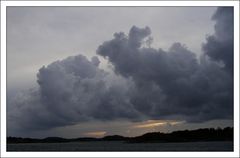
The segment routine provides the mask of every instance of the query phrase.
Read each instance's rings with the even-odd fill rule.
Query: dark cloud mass
[[[98,48],[97,53],[105,57],[114,65],[114,69],[116,73],[131,79],[133,80],[136,86],[130,96],[131,102],[137,110],[151,118],[167,118],[172,116],[179,117],[188,121],[200,122],[215,119],[226,119],[231,118],[233,102],[232,101],[232,77],[217,64],[208,60],[203,58],[199,63],[195,55],[179,43],[173,44],[169,51],[158,50],[151,48],[142,48],[138,43],[142,43],[144,38],[147,38],[150,33],[148,26],[147,28],[140,30],[134,26],[130,31],[128,36],[121,33],[115,35],[113,40],[106,42]],[[134,37],[138,31],[144,32],[140,36]],[[131,39],[137,40],[134,43]]]
[[[27,96],[21,96],[13,103],[17,106],[16,112],[13,113],[15,118],[17,117],[22,118],[17,120],[24,124],[29,125],[34,129],[38,128],[42,129],[47,128],[68,125],[72,125],[80,122],[94,119],[103,120],[111,120],[117,118],[124,118],[128,119],[135,118],[137,113],[131,106],[128,100],[126,89],[122,84],[126,84],[120,77],[114,79],[119,83],[111,84],[112,77],[106,72],[98,68],[100,60],[96,57],[93,57],[91,61],[79,54],[78,56],[70,57],[61,61],[57,61],[47,66],[40,69],[37,75],[39,87],[39,90],[24,95]],[[17,111],[19,115],[15,115]]]
[[[232,27],[233,23],[233,19],[232,8],[218,8],[213,18],[216,22],[214,35],[209,37],[206,43],[203,47],[204,53],[199,62],[195,55],[184,46],[179,43],[175,43],[168,51],[158,50],[151,48],[144,48],[140,46],[144,44],[144,39],[148,38],[151,32],[149,28],[140,29],[134,26],[131,29],[128,35],[121,33],[115,34],[113,40],[105,42],[98,48],[97,53],[106,58],[114,65],[114,71],[119,74],[127,78],[131,78],[136,85],[135,90],[136,93],[131,93],[131,101],[136,109],[149,116],[159,118],[179,115],[188,121],[204,121],[214,119],[225,119],[232,118],[233,102],[233,83],[232,74],[229,75],[227,70],[232,69],[233,53],[233,31]],[[225,63],[223,68],[218,62],[219,60]],[[209,38],[213,38],[218,41],[213,43]],[[211,60],[207,60],[206,56],[210,56]]]
[[[215,34],[207,38],[207,43],[203,45],[203,49],[210,58],[219,62],[223,62],[226,69],[231,73],[233,73],[233,37],[234,39],[233,32],[233,8],[231,7],[219,7],[216,12],[212,18],[212,19],[216,21],[215,28]]]
[[[89,60],[85,57],[81,55],[70,57],[61,61],[54,62],[47,66],[40,69],[37,75],[38,88],[22,94],[13,100],[9,101],[8,120],[8,125],[9,129],[15,128],[36,129],[46,129],[54,127],[77,124],[82,121],[95,120],[100,120],[104,121],[120,119],[125,119],[133,121],[147,119],[180,119],[189,122],[202,122],[217,119],[232,119],[233,111],[233,77],[231,72],[233,65],[233,8],[224,7],[218,9],[212,19],[216,21],[215,30],[215,34],[207,38],[207,43],[203,44],[203,48],[204,54],[198,59],[195,54],[180,43],[174,43],[168,51],[151,48],[149,45],[151,31],[149,27],[141,28],[133,26],[127,35],[122,32],[114,34],[114,39],[104,42],[97,50],[97,54],[107,59],[113,66],[114,73],[109,73],[99,68],[100,60],[96,56]],[[218,63],[223,61],[223,65]]]

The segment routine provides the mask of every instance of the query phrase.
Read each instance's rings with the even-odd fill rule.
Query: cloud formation
[[[225,68],[231,73],[233,73],[233,36],[234,38],[233,31],[233,8],[231,7],[219,7],[216,12],[213,16],[212,19],[216,21],[215,28],[215,34],[207,37],[207,41],[208,42],[203,45],[203,49],[208,56],[213,60],[223,63]]]
[[[95,56],[89,61],[85,56],[81,55],[69,57],[61,61],[57,61],[41,68],[37,75],[38,88],[20,95],[14,100],[9,101],[8,120],[8,125],[9,129],[16,128],[29,129],[47,129],[60,126],[73,125],[83,121],[96,120],[106,121],[111,120],[126,119],[131,121],[153,119],[172,119],[185,120],[188,122],[202,122],[217,119],[232,119],[233,111],[233,77],[231,72],[233,65],[233,19],[232,8],[224,7],[218,9],[212,19],[216,21],[215,30],[215,34],[207,38],[207,43],[203,44],[203,48],[204,54],[198,59],[194,53],[187,49],[187,47],[180,43],[175,43],[166,51],[159,49],[151,48],[150,44],[152,40],[150,27],[140,28],[133,26],[127,35],[123,32],[115,33],[113,39],[105,42],[97,48],[97,54],[107,59],[113,66],[114,73],[109,73],[99,68],[100,60]]]
[[[137,119],[137,112],[129,103],[127,95],[128,95],[126,86],[127,82],[119,77],[113,77],[105,71],[98,68],[100,60],[96,57],[93,57],[90,62],[86,57],[79,55],[78,56],[70,57],[61,61],[54,62],[46,67],[44,66],[40,69],[37,75],[39,88],[20,95],[20,96],[11,103],[14,104],[14,110],[9,111],[9,126],[19,126],[29,129],[43,129],[76,124],[83,121],[96,120],[100,120],[104,121],[122,118],[127,119]],[[18,122],[17,124],[11,125],[12,121]]]
[[[174,43],[168,51],[158,49],[141,47],[143,44],[145,39],[150,37],[151,30],[147,27],[140,29],[133,25],[128,35],[121,33],[114,34],[114,39],[103,43],[97,50],[97,54],[101,55],[111,62],[114,66],[114,70],[116,73],[133,80],[136,86],[130,96],[131,102],[137,110],[151,118],[158,119],[171,117],[175,117],[187,120],[189,122],[200,122],[215,119],[228,119],[232,117],[233,99],[232,76],[227,73],[219,64],[215,62],[215,58],[212,58],[213,61],[207,59],[202,56],[199,62],[196,55],[187,49],[186,47],[179,43]],[[219,9],[214,16],[218,26],[223,17],[215,16],[219,13]],[[232,56],[233,52],[227,50],[226,54],[231,54],[228,56]],[[216,47],[223,45],[213,45]],[[209,54],[206,50],[207,56]],[[211,43],[206,44],[211,45]]]

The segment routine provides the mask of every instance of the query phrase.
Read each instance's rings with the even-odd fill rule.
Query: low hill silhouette
[[[140,136],[132,137],[126,137],[118,135],[106,136],[102,138],[89,138],[91,137],[75,138],[69,139],[58,137],[48,137],[43,139],[27,138],[11,137],[7,137],[7,143],[60,143],[71,142],[92,141],[124,141],[128,143],[144,143],[165,142],[186,142],[207,141],[233,141],[233,127],[227,127],[223,129],[219,128],[216,129],[212,128],[207,128],[194,130],[190,130],[176,131],[169,133],[165,133],[157,132],[147,133]]]
[[[193,130],[175,131],[171,133],[161,133],[159,132],[147,133],[141,136],[136,137],[129,139],[129,142],[174,142],[185,142],[204,141],[233,141],[233,128],[229,127],[223,129],[219,128],[218,129],[210,128],[201,129]]]

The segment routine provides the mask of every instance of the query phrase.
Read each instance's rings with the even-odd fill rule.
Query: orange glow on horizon
[[[175,125],[184,123],[185,121],[168,120],[167,120],[149,120],[145,121],[137,125],[133,126],[133,128],[152,128],[160,126],[171,125]]]
[[[89,137],[96,137],[97,138],[102,137],[107,133],[104,131],[96,131],[92,132],[87,132],[82,134]]]

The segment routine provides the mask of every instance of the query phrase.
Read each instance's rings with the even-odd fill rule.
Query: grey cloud
[[[208,37],[207,39],[207,43],[203,44],[203,49],[206,54],[213,60],[220,62],[223,62],[226,69],[231,73],[233,73],[233,23],[233,7],[219,7],[216,12],[213,16],[212,19],[216,21],[215,28],[215,34]]]
[[[215,34],[209,37],[203,48],[205,52],[199,60],[194,53],[187,49],[187,47],[180,43],[175,43],[166,51],[149,47],[149,41],[153,40],[150,36],[151,32],[150,27],[140,28],[133,26],[127,36],[124,32],[115,33],[113,39],[105,42],[97,48],[97,54],[106,58],[113,66],[113,73],[109,73],[99,68],[100,60],[95,56],[89,61],[85,56],[81,55],[69,57],[61,61],[57,61],[41,68],[37,75],[38,88],[21,95],[15,100],[8,103],[16,110],[8,110],[8,125],[10,130],[14,126],[26,129],[46,129],[56,127],[76,124],[83,121],[94,120],[99,120],[103,121],[123,119],[134,121],[145,119],[181,119],[190,122],[201,122],[218,119],[232,119],[233,113],[233,83],[232,74],[225,70],[231,69],[231,56],[233,56],[233,51],[227,51],[231,44],[231,34],[220,33],[228,27],[226,21],[231,15],[227,10],[219,8],[212,19],[216,20]],[[225,67],[218,63],[220,61],[224,62]]]
[[[209,16],[214,12],[216,7],[42,7],[17,7],[13,6],[7,8],[7,63],[7,71],[8,89],[13,89],[14,93],[35,86],[35,75],[39,68],[52,62],[58,59],[63,59],[68,56],[76,55],[80,53],[86,56],[90,59],[95,53],[95,49],[104,41],[111,38],[111,34],[119,30],[126,32],[134,24],[137,26],[144,26],[148,24],[157,36],[154,37],[155,41],[163,41],[160,46],[156,44],[156,47],[168,48],[169,44],[173,39],[187,43],[192,42],[187,46],[196,52],[200,52],[201,45],[199,45],[199,41],[202,41],[205,37],[205,33],[211,33],[213,24],[210,20]],[[182,27],[175,28],[180,22]],[[103,28],[100,32],[98,28]],[[141,18],[135,18],[140,16],[141,14]]]
[[[179,43],[174,43],[168,51],[158,50],[151,48],[146,48],[142,47],[145,38],[149,36],[151,32],[148,27],[140,29],[133,26],[128,35],[121,33],[116,33],[113,39],[104,43],[98,48],[97,53],[106,58],[114,65],[114,71],[119,74],[127,78],[133,79],[136,85],[135,90],[131,97],[131,101],[135,108],[142,113],[152,118],[179,117],[185,119],[190,122],[200,122],[215,119],[232,119],[233,109],[233,88],[232,75],[223,70],[221,65],[217,63],[219,59],[214,57],[209,51],[205,53],[211,57],[210,61],[202,56],[200,61],[196,58],[195,54],[188,50],[186,47]],[[225,8],[219,8],[213,18],[217,21],[216,26],[216,35],[212,37],[218,36],[222,37],[221,41],[228,41],[230,35],[231,38],[231,33],[226,35],[221,33],[227,27],[219,25],[232,25],[231,21],[227,21],[231,24],[220,21],[223,19],[231,18],[231,14],[227,12],[225,15]],[[220,58],[225,64],[227,67],[233,63],[227,59],[232,59],[233,52],[220,48],[222,47],[221,43],[213,46],[210,45],[213,43],[206,43],[218,51],[220,57],[222,52],[226,58]],[[228,43],[233,44],[233,40]]]
[[[129,45],[133,47],[134,48],[139,48],[141,45],[142,39],[150,34],[151,32],[150,28],[148,27],[142,29],[135,26],[133,26],[130,31],[129,34]]]
[[[35,89],[31,89],[31,90],[18,94],[16,97],[8,102],[8,108],[7,119],[8,133],[16,132],[15,133],[15,134],[22,130],[26,131],[31,130],[35,130],[51,128],[55,126],[61,126],[67,122],[64,119],[56,117],[55,113],[52,113],[47,110],[46,107],[42,106],[39,91]]]
[[[92,64],[94,64],[95,66],[99,66],[100,62],[100,61],[95,55],[94,58],[93,56],[91,60]]]
[[[130,119],[134,120],[140,117],[138,113],[129,102],[127,86],[126,85],[131,83],[119,77],[113,77],[108,73],[98,68],[99,63],[99,59],[94,56],[90,62],[85,56],[80,55],[69,57],[61,61],[57,61],[45,67],[45,66],[40,69],[37,75],[39,88],[34,90],[29,91],[18,96],[15,100],[10,103],[16,110],[9,110],[8,116],[9,128],[17,128],[37,130],[38,129],[46,129],[56,127],[76,124],[83,121],[96,120],[100,120],[104,121],[118,119]]]

